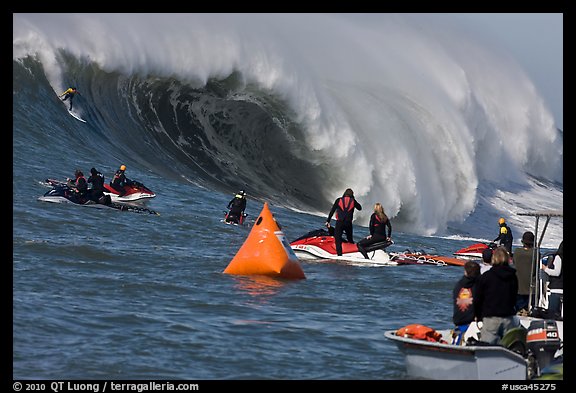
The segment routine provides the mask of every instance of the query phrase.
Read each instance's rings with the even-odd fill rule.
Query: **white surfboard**
[[[78,116],[71,111],[69,109],[68,112],[71,116],[80,121],[86,123],[86,121]]]

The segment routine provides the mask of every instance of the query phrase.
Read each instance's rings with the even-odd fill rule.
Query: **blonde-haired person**
[[[492,258],[492,265],[491,269],[482,274],[478,279],[473,301],[475,316],[477,321],[483,321],[480,337],[481,341],[493,344],[499,344],[506,331],[514,327],[518,326],[518,321],[515,317],[515,308],[518,289],[518,281],[515,269],[509,265],[510,255],[504,246],[499,246],[493,251]]]
[[[370,235],[358,242],[357,245],[358,249],[366,259],[369,259],[367,252],[367,248],[372,245],[379,242],[386,242],[391,245],[391,237],[392,229],[390,221],[385,212],[383,206],[379,203],[374,204],[374,211],[370,218],[369,227]]]

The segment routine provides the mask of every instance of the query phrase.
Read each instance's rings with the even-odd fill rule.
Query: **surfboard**
[[[71,111],[69,109],[68,112],[71,116],[80,121],[86,123],[86,121],[78,116]]]

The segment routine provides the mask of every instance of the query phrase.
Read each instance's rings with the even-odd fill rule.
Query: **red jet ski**
[[[481,260],[483,251],[488,248],[494,249],[496,247],[495,243],[485,244],[487,243],[476,243],[461,249],[453,253],[457,258],[473,260]]]
[[[124,185],[124,189],[125,193],[123,196],[108,183],[104,184],[105,191],[104,192],[105,195],[110,195],[113,202],[125,203],[128,202],[142,202],[155,197],[156,195],[142,183],[135,181],[133,181],[129,184]]]
[[[331,232],[322,229],[311,231],[295,240],[290,243],[291,248],[300,259],[322,259],[339,260],[370,265],[397,265],[397,263],[391,260],[387,252],[386,254],[385,248],[392,244],[392,242],[382,242],[376,243],[366,248],[367,253],[370,259],[365,259],[358,249],[355,243],[342,242],[342,256],[338,256],[336,251],[335,240],[333,233],[333,227]]]

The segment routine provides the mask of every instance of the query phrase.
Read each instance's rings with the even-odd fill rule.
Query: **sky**
[[[478,37],[486,39],[488,42],[497,43],[515,58],[532,80],[554,118],[558,128],[563,129],[563,13],[468,13],[466,14],[448,14],[453,18],[460,21]]]

